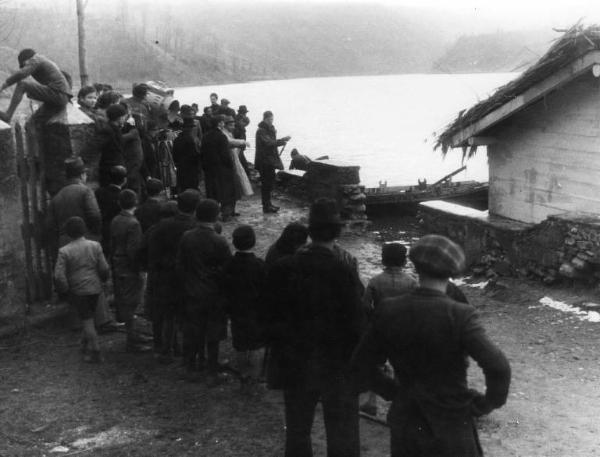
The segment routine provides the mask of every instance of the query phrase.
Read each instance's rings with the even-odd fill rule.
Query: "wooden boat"
[[[412,213],[416,212],[419,203],[432,200],[446,200],[483,210],[487,209],[487,201],[489,184],[485,182],[472,181],[458,181],[454,182],[450,179],[467,167],[462,167],[434,183],[429,185],[424,181],[415,186],[389,186],[380,183],[379,188],[365,188],[367,213],[371,214],[387,212]]]

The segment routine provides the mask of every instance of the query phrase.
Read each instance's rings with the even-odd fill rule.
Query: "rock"
[[[547,285],[551,285],[556,284],[559,280],[559,278],[555,275],[551,275],[549,274],[543,278],[543,282]]]
[[[562,263],[559,269],[559,274],[562,276],[569,278],[574,278],[578,276],[578,275],[573,266],[569,263]]]
[[[574,246],[576,243],[575,239],[571,237],[566,237],[564,241],[564,244],[568,246]]]
[[[571,260],[571,263],[575,269],[580,270],[585,270],[589,269],[589,265],[586,261],[581,259],[577,257],[575,257],[575,258]]]

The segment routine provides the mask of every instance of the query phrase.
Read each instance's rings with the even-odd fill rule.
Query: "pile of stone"
[[[592,281],[597,281],[600,277],[600,232],[597,228],[583,225],[569,224],[567,236],[565,236],[563,244],[557,251],[558,260],[560,261],[559,274],[564,277],[572,279],[586,279]]]
[[[365,230],[370,223],[366,213],[366,196],[364,192],[364,186],[357,184],[339,185],[339,200],[341,208],[341,215],[347,222],[347,226],[353,230]]]

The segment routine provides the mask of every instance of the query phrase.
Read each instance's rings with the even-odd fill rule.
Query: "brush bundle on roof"
[[[594,49],[600,49],[600,26],[596,24],[584,27],[579,22],[564,32],[562,36],[556,40],[545,55],[535,64],[516,79],[501,87],[491,96],[487,99],[478,103],[466,111],[461,111],[455,120],[448,125],[442,133],[438,135],[434,149],[441,148],[444,155],[452,145],[452,137],[466,127],[476,122],[491,112],[507,103],[541,81],[545,79],[580,56]],[[475,153],[476,145],[467,151],[467,147],[463,147],[463,156],[468,155],[470,157]]]

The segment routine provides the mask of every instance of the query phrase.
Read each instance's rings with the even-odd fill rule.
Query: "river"
[[[445,159],[439,150],[433,151],[434,140],[433,133],[440,130],[455,117],[458,112],[485,98],[498,87],[517,76],[513,73],[496,74],[465,74],[461,75],[431,74],[316,78],[254,82],[237,84],[176,88],[174,97],[182,103],[198,103],[201,108],[209,104],[209,93],[214,92],[231,101],[231,107],[236,109],[241,103],[248,106],[251,123],[247,130],[249,139],[254,147],[254,133],[265,109],[273,111],[279,136],[293,136],[282,156],[287,167],[289,163],[289,152],[293,147],[313,158],[324,155],[361,166],[360,174],[362,183],[369,187],[375,187],[384,180],[389,185],[416,184],[417,180],[425,178],[431,183],[461,166],[462,150],[450,151]],[[488,181],[486,152],[482,147],[474,158],[466,162],[467,170],[454,179]],[[253,149],[247,152],[248,160],[253,160]]]

